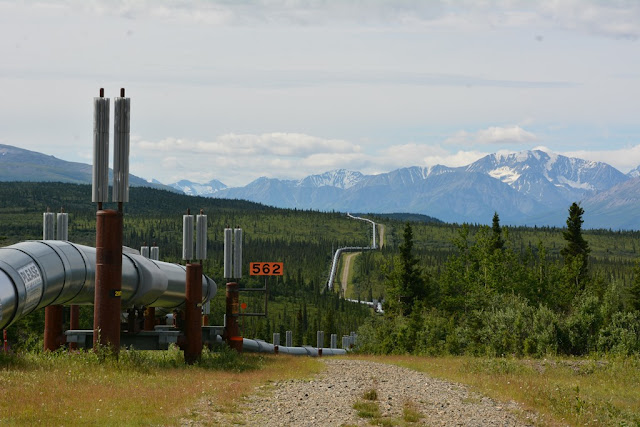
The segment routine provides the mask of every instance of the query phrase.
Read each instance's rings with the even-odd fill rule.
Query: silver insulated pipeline
[[[92,305],[94,301],[96,248],[55,240],[46,241],[27,241],[6,247],[0,248],[0,329],[4,328],[33,311],[49,305],[60,305],[75,304]],[[184,266],[148,259],[138,254],[124,253],[122,257],[122,309],[145,306],[150,307],[177,308],[183,305],[185,300],[186,274]],[[210,278],[203,274],[202,279],[202,302],[206,304],[216,293],[218,285]]]

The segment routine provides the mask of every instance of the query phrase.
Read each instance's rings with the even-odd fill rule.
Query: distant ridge
[[[203,184],[182,180],[169,186],[130,175],[131,185],[158,188],[190,195],[251,201],[268,206],[309,210],[349,212],[366,212],[389,215],[423,215],[450,223],[468,223],[489,224],[495,212],[499,213],[502,225],[565,226],[568,207],[574,202],[580,202],[585,209],[584,228],[640,229],[640,216],[636,213],[640,198],[640,177],[640,166],[626,175],[606,163],[573,158],[541,150],[533,150],[508,154],[494,153],[463,167],[450,167],[439,165],[428,167],[413,166],[375,175],[365,175],[360,172],[340,169],[292,180],[261,177],[242,187],[229,187],[215,179]],[[91,183],[91,165],[69,162],[39,153],[6,145],[0,145],[0,181],[51,181],[77,183]]]
[[[65,161],[52,156],[8,145],[0,144],[0,181],[41,182],[57,182],[81,184],[92,183],[92,166],[88,164]],[[137,176],[131,175],[129,181],[131,186],[149,187],[173,191],[177,190],[160,183],[149,182]]]

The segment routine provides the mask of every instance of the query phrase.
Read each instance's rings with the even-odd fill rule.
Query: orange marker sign
[[[279,276],[283,275],[283,262],[251,262],[250,265],[250,275],[264,275],[273,276],[271,275]]]

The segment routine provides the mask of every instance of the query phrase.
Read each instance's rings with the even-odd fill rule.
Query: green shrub
[[[601,329],[598,339],[597,347],[598,351],[622,355],[631,355],[640,353],[640,311],[635,311],[626,313],[618,312],[614,314],[609,324]]]

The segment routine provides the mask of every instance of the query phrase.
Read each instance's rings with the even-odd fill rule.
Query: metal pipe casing
[[[109,167],[109,130],[110,102],[108,98],[94,98],[94,118],[93,141],[93,157],[92,180],[92,202],[108,202]]]
[[[34,310],[53,304],[94,304],[96,248],[78,245],[66,241],[50,240],[23,242],[0,249],[0,328],[5,327]],[[152,306],[170,309],[183,305],[185,297],[185,267],[181,265],[150,260],[136,254],[122,254],[122,307]],[[216,282],[203,274],[202,279],[203,304],[215,295],[217,290]]]
[[[343,336],[342,339],[342,348],[345,349],[349,349],[350,347],[350,336]]]
[[[237,279],[242,278],[242,251],[243,247],[242,242],[242,229],[237,227],[234,231],[234,246],[233,273],[234,271],[233,277]]]
[[[150,258],[150,255],[149,246],[141,246],[140,251],[140,255],[146,258]]]
[[[287,347],[291,347],[292,345],[292,331],[286,331],[286,345]]]
[[[150,259],[157,261],[159,260],[159,247],[157,246],[152,246],[150,249]]]
[[[55,238],[54,215],[54,213],[48,212],[44,212],[43,215],[43,240],[54,240]]]
[[[318,348],[308,347],[310,346],[300,347],[278,346],[278,352],[284,354],[307,356],[313,357],[327,355],[342,355],[346,354],[346,350],[342,349]],[[275,353],[275,345],[261,340],[243,338],[242,341],[242,345],[243,349],[250,352],[269,353]]]
[[[113,172],[114,181],[113,184],[113,202],[129,202],[129,163],[130,141],[130,98],[116,97],[114,100],[114,149]]]
[[[324,345],[324,331],[317,331],[317,348],[322,348]]]
[[[224,231],[224,278],[228,279],[233,277],[232,263],[233,255],[233,230],[230,228],[225,228]]]
[[[182,259],[188,261],[193,259],[194,230],[194,219],[193,215],[183,215],[183,254]]]
[[[280,344],[280,333],[273,333],[273,344],[277,346],[281,345]]]
[[[207,215],[201,215],[196,215],[196,260],[205,260],[207,257]]]
[[[0,329],[6,327],[12,320],[18,309],[18,305],[19,297],[18,292],[10,276],[0,269]]]
[[[337,348],[337,334],[331,334],[330,337],[330,348],[334,349]]]
[[[57,240],[64,240],[64,241],[68,240],[68,213],[57,213],[56,222],[57,222],[56,237]]]

